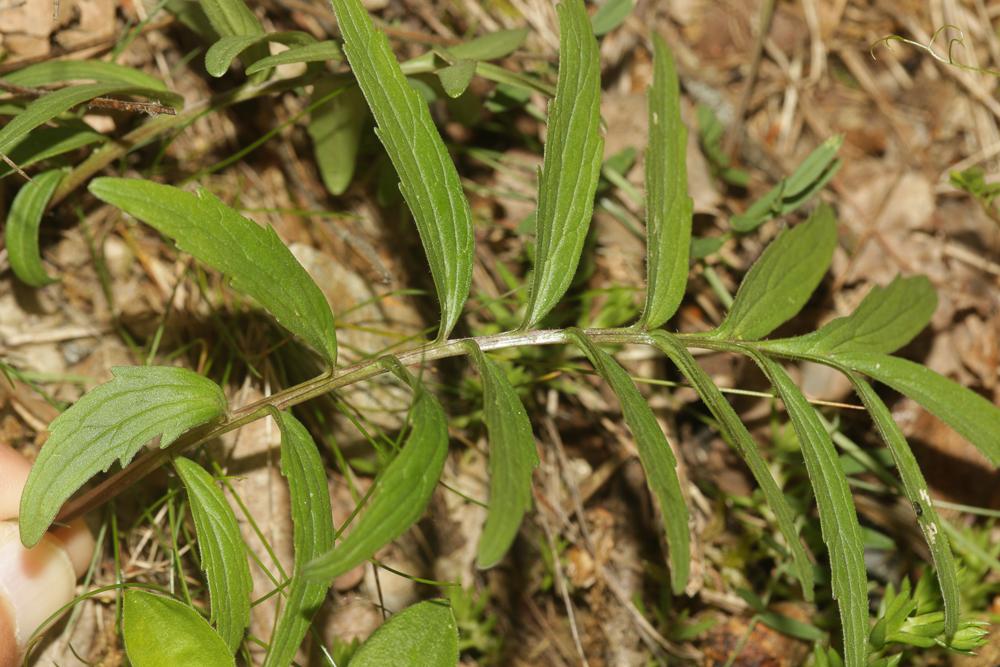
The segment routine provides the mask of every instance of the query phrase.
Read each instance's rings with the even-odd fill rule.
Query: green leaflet
[[[244,51],[256,45],[265,45],[269,42],[276,42],[288,45],[296,45],[300,46],[313,44],[316,40],[307,33],[299,31],[252,34],[240,34],[225,36],[213,43],[206,53],[205,58],[206,71],[213,77],[220,77],[224,75],[231,65],[232,61]],[[254,71],[260,71],[267,68],[259,68]]]
[[[329,192],[336,196],[343,194],[352,181],[356,166],[358,151],[365,125],[369,122],[370,114],[361,92],[356,86],[348,85],[345,89],[344,84],[327,79],[316,82],[311,101],[317,101],[330,95],[339,88],[341,92],[313,109],[307,129],[313,144],[317,164],[324,184]]]
[[[477,64],[475,60],[460,60],[453,64],[445,67],[437,71],[436,73],[444,91],[450,98],[458,98],[465,92],[476,72]]]
[[[293,522],[294,568],[281,615],[270,641],[263,667],[283,667],[291,663],[309,627],[312,618],[325,598],[327,590],[326,582],[311,581],[302,576],[302,570],[306,563],[330,550],[335,542],[326,472],[313,439],[303,425],[288,412],[281,412],[278,419],[282,434],[281,457],[281,471],[288,480]]]
[[[942,528],[930,496],[925,479],[906,440],[885,404],[870,385],[855,373],[846,372],[892,456],[902,481],[904,494],[913,506],[918,523],[929,547],[944,603],[945,634],[949,637],[954,634],[958,626],[960,610],[957,570],[947,536]]]
[[[442,471],[448,450],[447,424],[444,412],[438,400],[413,379],[409,378],[415,397],[411,413],[411,430],[401,450],[376,478],[366,507],[350,533],[332,550],[311,561],[302,571],[306,577],[328,581],[371,558],[378,549],[400,536],[421,517],[430,499]],[[405,376],[400,366],[396,371]]]
[[[93,389],[50,423],[48,439],[41,449],[24,488],[20,506],[21,541],[29,548],[38,542],[55,517],[63,502],[96,473],[107,470],[116,459],[125,466],[138,451],[155,437],[160,436],[159,447],[165,447],[187,430],[212,421],[225,413],[226,401],[221,389],[213,381],[183,368],[147,366],[143,367],[117,367],[112,369],[113,379]]]
[[[234,288],[254,298],[288,330],[300,337],[322,355],[330,367],[335,363],[337,351],[334,319],[328,303],[320,290],[270,226],[262,227],[236,212],[205,189],[193,193],[144,180],[105,177],[92,180],[88,189],[98,198],[142,220],[173,240],[179,248],[229,277]]]
[[[604,142],[600,128],[600,73],[599,50],[582,0],[563,0],[558,6],[560,33],[559,71],[556,94],[550,106],[548,118],[548,132],[539,182],[539,193],[536,220],[536,255],[524,328],[535,326],[557,304],[568,288],[574,276],[592,216],[594,196],[600,175]]]
[[[634,438],[650,489],[657,498],[662,513],[669,552],[672,588],[675,594],[683,592],[687,584],[690,567],[688,512],[676,472],[677,462],[672,449],[647,402],[641,395],[628,374],[609,354],[598,347],[581,330],[571,329],[567,333],[569,340],[581,349],[599,374],[609,385],[621,404],[623,416]]]
[[[686,148],[687,132],[681,120],[679,101],[679,86],[672,56],[668,46],[658,34],[654,34],[654,79],[649,94],[649,142],[646,158],[647,226],[647,284],[646,303],[640,324],[645,328],[658,328],[673,316],[684,295],[688,277],[693,203],[687,192]]]
[[[869,376],[889,386],[919,403],[930,412],[945,422],[975,446],[996,466],[1000,465],[1000,408],[978,394],[916,363],[900,358],[883,354],[858,352],[838,355],[834,358],[837,363]]]
[[[828,267],[837,243],[836,221],[832,209],[821,204],[806,222],[784,231],[767,247],[742,281],[725,321],[711,335],[715,337],[748,340],[756,340],[766,335],[799,312],[820,282]]]
[[[809,200],[828,183],[840,168],[841,162],[836,157],[844,137],[838,136],[827,140],[816,149],[801,163],[793,174],[780,182],[769,192],[750,206],[743,214],[734,215],[730,221],[734,230],[745,233],[755,229],[772,218],[792,212]]]
[[[177,665],[197,665],[201,667],[233,667],[235,662],[224,641],[194,609],[171,598],[138,590],[127,590],[124,595],[122,629],[126,652],[133,667],[173,667]]]
[[[443,601],[426,601],[411,606],[391,618],[374,632],[351,659],[350,667],[384,667],[388,665],[395,667],[455,667],[459,661],[458,631],[456,622],[450,607]]]
[[[613,30],[623,23],[631,13],[634,8],[635,0],[605,0],[598,10],[593,16],[591,20],[594,33],[598,36],[602,36]],[[659,39],[658,33],[654,33],[654,39]]]
[[[831,438],[815,411],[781,365],[763,355],[754,352],[749,354],[765,373],[784,403],[800,443],[808,474],[817,501],[821,530],[830,561],[832,590],[839,607],[847,667],[864,667],[867,657],[868,617],[867,580],[862,534],[849,487]]]
[[[333,41],[321,41],[292,47],[280,53],[263,58],[245,69],[246,74],[250,75],[285,64],[319,62],[343,59],[343,54],[338,44]]]
[[[22,137],[7,153],[8,158],[15,164],[24,169],[36,163],[65,153],[87,145],[105,141],[105,136],[84,126],[62,127],[40,127]],[[4,178],[16,170],[5,162],[0,162],[0,178]]]
[[[32,180],[21,187],[11,205],[5,228],[5,242],[11,267],[17,277],[32,287],[41,287],[56,280],[47,274],[41,262],[38,235],[40,223],[49,201],[66,172],[62,170],[52,170],[36,175]]]
[[[96,83],[115,84],[127,84],[133,87],[167,91],[166,85],[159,79],[137,69],[106,61],[54,60],[35,64],[6,74],[1,77],[6,83],[28,87],[36,87],[48,84],[70,81],[92,80]]]
[[[448,47],[446,50],[449,55],[458,60],[474,60],[478,61],[493,60],[505,57],[522,46],[528,35],[528,31],[525,27],[520,29],[500,30],[489,33],[460,44]]]
[[[673,336],[662,331],[650,332],[650,339],[675,365],[694,387],[699,396],[719,423],[719,429],[727,443],[735,448],[752,473],[774,514],[777,524],[791,552],[797,577],[802,585],[804,597],[810,602],[814,596],[813,568],[808,555],[802,544],[794,525],[794,513],[786,500],[783,492],[774,479],[754,440],[729,403],[687,349]]]
[[[0,153],[7,154],[11,148],[25,137],[30,131],[72,108],[91,99],[115,93],[133,93],[156,97],[173,102],[180,98],[174,94],[151,90],[124,83],[95,83],[66,87],[41,96],[26,106],[24,110],[0,128]]]
[[[235,36],[249,36],[264,35],[265,31],[260,22],[243,0],[200,0],[199,5],[207,17],[212,27],[218,34],[220,38]],[[243,62],[247,66],[269,55],[267,44],[259,43],[248,48]]]
[[[445,339],[456,324],[470,289],[474,246],[471,212],[455,167],[435,126],[426,103],[406,80],[384,34],[376,30],[359,0],[332,0],[345,43],[344,50],[360,87],[367,100],[377,124],[377,132],[400,178],[400,189],[414,217],[430,267],[442,313],[439,338]]]
[[[208,584],[211,607],[211,620],[231,653],[235,653],[242,642],[244,631],[249,623],[252,582],[246,553],[236,516],[212,476],[196,463],[184,457],[178,457],[173,462],[176,470],[186,489],[195,526],[201,563]]]
[[[909,278],[898,276],[887,286],[872,288],[860,305],[848,316],[832,320],[817,331],[795,338],[777,341],[767,341],[761,344],[764,349],[802,354],[825,355],[857,352],[862,353],[871,352],[890,353],[906,345],[927,325],[937,305],[937,296],[928,279],[922,275]]]
[[[469,341],[466,347],[470,352],[470,357],[482,378],[484,417],[489,437],[490,456],[489,461],[490,489],[488,515],[478,548],[477,565],[481,568],[489,568],[501,560],[515,539],[525,512],[531,507],[532,493],[532,471],[539,463],[530,421],[521,401],[500,366],[486,356],[474,341]]]

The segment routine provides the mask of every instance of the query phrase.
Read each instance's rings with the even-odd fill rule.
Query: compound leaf
[[[898,276],[888,286],[872,288],[861,303],[850,315],[832,320],[815,332],[787,340],[773,341],[773,348],[806,354],[823,355],[850,353],[890,353],[909,343],[929,322],[937,305],[936,291],[925,276],[906,278]],[[772,341],[761,344],[766,349],[772,349]]]
[[[66,172],[62,170],[51,170],[37,175],[20,189],[12,202],[5,227],[5,242],[11,267],[16,276],[24,282],[34,287],[40,287],[55,281],[46,272],[41,261],[38,234],[41,221],[49,201]]]
[[[883,354],[857,352],[835,356],[836,362],[864,374],[889,386],[917,402],[950,426],[975,446],[996,466],[1000,465],[1000,408],[978,394],[919,364],[901,358]]]
[[[733,229],[742,233],[750,232],[769,220],[796,210],[823,188],[839,169],[841,164],[836,155],[843,141],[841,136],[829,138],[816,149],[801,163],[793,174],[783,180],[761,198],[752,204],[744,213],[735,215],[730,219]]]
[[[360,90],[353,84],[344,88],[344,84],[328,80],[321,80],[314,85],[312,101],[316,102],[330,97],[312,110],[307,130],[312,140],[317,163],[324,184],[329,192],[336,196],[343,194],[352,181],[356,166],[358,152],[364,127],[369,122],[370,114]]]
[[[452,609],[443,601],[430,600],[418,603],[395,615],[374,632],[351,659],[350,667],[382,667],[389,664],[398,667],[455,667],[459,659],[458,630]]]
[[[281,32],[256,34],[239,34],[222,37],[209,48],[205,56],[205,64],[206,70],[212,77],[220,77],[224,75],[231,65],[232,61],[244,51],[256,45],[265,44],[269,42],[276,42],[288,45],[296,45],[301,46],[314,44],[316,39],[307,33],[298,31]],[[267,67],[254,69],[260,72]],[[246,73],[250,74],[249,67]]]
[[[36,87],[56,83],[87,80],[105,84],[125,84],[134,87],[167,92],[167,87],[161,80],[134,68],[111,62],[86,60],[52,60],[31,65],[3,75],[3,80],[10,84],[28,87]]]
[[[469,292],[471,281],[474,239],[471,212],[455,167],[435,126],[426,103],[418,92],[407,82],[384,34],[375,29],[360,0],[332,0],[345,43],[344,50],[355,76],[376,120],[378,135],[400,178],[400,189],[414,217],[430,267],[442,313],[439,338],[447,338],[457,321]]]
[[[171,598],[138,590],[127,590],[124,595],[122,629],[126,652],[133,667],[171,667],[175,665],[198,665],[204,667],[233,667],[235,663],[233,656],[222,639],[194,609]]]
[[[482,378],[484,417],[489,437],[489,464],[490,486],[488,515],[479,544],[477,560],[478,568],[489,568],[499,562],[515,539],[525,512],[531,507],[532,471],[539,463],[530,421],[517,393],[498,364],[484,355],[476,343],[471,341],[467,346],[471,353],[471,358]]]
[[[23,490],[20,508],[21,542],[30,547],[38,542],[55,517],[63,502],[95,474],[107,470],[116,459],[124,466],[147,442],[160,435],[159,447],[166,447],[185,431],[215,419],[224,413],[227,406],[222,391],[213,381],[183,368],[143,366],[112,368],[113,379],[93,389],[50,423],[49,438],[41,449]]]
[[[280,53],[263,58],[245,69],[246,74],[250,75],[285,64],[317,62],[323,62],[331,60],[341,60],[344,56],[337,42],[326,40],[292,47]]]
[[[312,346],[332,366],[336,360],[337,348],[333,315],[324,295],[270,226],[263,227],[244,217],[206,190],[191,194],[174,187],[137,179],[103,177],[92,181],[88,188],[96,197],[140,219],[175,241],[179,248],[229,277],[234,288],[254,298],[286,328]]]
[[[534,326],[556,305],[570,285],[576,271],[593,212],[593,201],[601,170],[604,142],[600,128],[600,66],[598,45],[582,0],[564,0],[558,6],[560,33],[559,69],[556,95],[550,106],[548,117],[548,132],[539,182],[539,193],[536,220],[536,256],[524,328]]]
[[[768,377],[785,406],[798,438],[808,474],[817,502],[821,530],[830,561],[832,590],[839,607],[847,667],[864,667],[867,656],[868,618],[867,579],[862,535],[847,479],[841,468],[838,455],[831,438],[815,411],[781,365],[765,356],[753,352],[752,357]]]
[[[265,667],[281,667],[291,664],[315,614],[325,598],[327,590],[326,582],[309,580],[301,574],[306,563],[330,550],[335,542],[326,472],[314,441],[303,425],[288,412],[281,412],[278,419],[282,434],[281,455],[281,471],[288,480],[293,523],[294,569],[282,612],[270,641],[267,655],[264,662]]]
[[[211,475],[195,462],[183,457],[174,459],[175,468],[186,489],[195,526],[201,565],[207,580],[211,608],[210,621],[214,625],[231,653],[235,653],[242,641],[244,632],[249,623],[252,582],[246,552],[235,514]]]
[[[376,478],[366,507],[350,533],[332,550],[313,560],[304,569],[304,576],[328,581],[371,558],[376,551],[401,535],[421,517],[430,499],[442,471],[448,450],[447,424],[444,412],[438,400],[415,381],[411,379],[415,397],[411,412],[411,430],[401,450]]]
[[[658,328],[672,316],[681,302],[687,282],[693,203],[687,192],[686,148],[687,132],[680,115],[678,78],[669,47],[658,34],[654,34],[654,79],[649,94],[649,143],[646,159],[647,225],[647,284],[646,303],[640,324],[646,328]]]
[[[676,595],[686,588],[690,567],[688,512],[676,472],[677,462],[673,452],[649,405],[639,392],[629,375],[608,353],[598,347],[579,330],[570,330],[568,334],[570,340],[582,350],[596,370],[612,389],[621,404],[623,416],[634,438],[650,489],[658,500],[663,518],[669,553],[672,588]]]
[[[756,340],[766,335],[799,312],[818,285],[829,265],[837,242],[836,220],[831,208],[821,204],[805,223],[784,231],[767,247],[741,283],[727,317],[712,334],[717,337],[747,340]]]
[[[950,637],[957,631],[960,609],[957,570],[947,536],[943,529],[931,499],[925,479],[906,440],[885,404],[878,396],[872,387],[857,374],[848,371],[847,374],[892,456],[901,478],[904,494],[914,509],[918,523],[929,547],[944,603],[945,634]]]
[[[719,423],[719,429],[727,443],[734,447],[750,469],[775,517],[778,527],[791,551],[797,577],[802,585],[804,596],[808,601],[814,598],[813,567],[795,528],[794,513],[760,453],[756,443],[730,404],[690,353],[675,337],[662,331],[650,332],[651,340],[674,364],[692,385],[702,400]]]

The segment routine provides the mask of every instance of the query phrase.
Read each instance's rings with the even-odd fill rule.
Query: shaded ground
[[[950,172],[980,166],[993,181],[1000,153],[999,77],[957,67],[902,43],[871,48],[879,38],[896,33],[926,45],[937,27],[954,24],[966,38],[952,53],[957,62],[1000,70],[999,8],[979,0],[779,2],[764,36],[760,3],[735,0],[638,1],[632,15],[602,42],[608,154],[645,145],[645,90],[651,79],[649,30],[658,30],[675,50],[691,136],[688,159],[698,235],[713,236],[826,138],[841,133],[843,167],[822,195],[840,214],[840,242],[831,271],[808,308],[787,330],[803,332],[852,309],[873,284],[885,284],[897,274],[926,273],[941,299],[931,326],[902,353],[1000,403],[1000,213],[950,184]],[[831,601],[805,604],[771,538],[775,532],[742,465],[715,433],[691,390],[645,386],[684,463],[696,536],[693,582],[685,599],[669,599],[658,528],[629,434],[606,387],[581,373],[579,360],[549,350],[520,358],[543,461],[535,476],[536,508],[508,561],[486,574],[473,567],[485,510],[441,488],[427,520],[379,557],[396,571],[463,584],[455,595],[469,664],[574,665],[638,665],[672,656],[697,664],[790,665],[803,664],[811,645],[751,621],[755,596],[771,611],[828,633],[836,624]],[[178,357],[196,369],[228,370],[231,405],[241,405],[274,390],[288,367],[267,357],[277,333],[209,276],[201,288],[191,264],[150,231],[93,202],[81,189],[56,209],[43,225],[43,255],[59,283],[34,291],[16,283],[0,253],[0,356],[25,375],[12,388],[0,384],[0,438],[33,457],[59,404],[109,376],[110,366]],[[291,92],[201,117],[171,141],[135,152],[118,167],[177,183],[190,175],[257,220],[270,222],[323,287],[345,329],[339,334],[345,362],[399,344],[434,323],[434,303],[399,290],[429,287],[415,234],[379,185],[381,159],[367,133],[356,181],[341,198],[326,194],[302,122],[290,122],[265,144],[234,163],[203,172],[301,111],[306,98]],[[454,143],[478,219],[478,262],[464,335],[491,331],[490,301],[513,304],[506,275],[525,271],[522,221],[530,213],[543,126],[528,111],[474,115],[469,108],[437,106],[447,138]],[[411,56],[464,35],[528,26],[529,41],[503,65],[552,78],[559,31],[548,0],[374,0],[366,3],[389,27],[398,54]],[[104,57],[147,12],[137,1],[61,0],[59,22],[46,1],[0,10],[4,72],[49,57]],[[162,473],[91,519],[106,541],[90,583],[98,587],[122,579],[173,582],[172,505],[156,503],[171,481]],[[627,323],[643,274],[643,246],[632,225],[642,211],[623,188],[611,188],[596,216],[592,265],[577,305],[581,322]],[[1000,510],[1000,477],[973,448],[912,402],[884,392],[940,499]],[[291,562],[287,498],[275,461],[276,428],[265,420],[210,448],[281,562]],[[243,80],[237,72],[214,81],[201,68],[201,42],[178,21],[161,12],[122,50],[119,61],[158,75],[192,105]],[[435,590],[370,566],[339,578],[318,625],[326,645],[369,634],[382,618],[375,603],[395,611]],[[476,395],[461,367],[443,365],[433,375],[449,405],[455,449],[443,482],[473,498],[486,497],[486,463]],[[882,533],[894,547],[868,550],[870,575],[878,586],[916,572],[924,551],[904,501],[858,489],[856,497],[864,524]],[[718,322],[724,309],[705,277],[708,266],[729,293],[782,223],[774,220],[697,265],[676,328],[698,331]],[[40,664],[117,663],[124,659],[114,628],[114,595],[108,592],[78,606],[72,621],[53,633]],[[732,397],[793,496],[801,497],[801,475],[781,412],[765,398]],[[250,3],[269,30],[304,30],[321,39],[338,33],[326,3],[305,1]],[[727,129],[721,146],[751,178],[746,188],[721,183],[698,140],[698,105],[711,110]],[[340,397],[375,428],[397,429],[407,399],[389,384],[374,384]],[[753,369],[727,356],[700,358],[719,386],[767,390]],[[848,384],[811,365],[797,375],[810,398],[852,403]],[[848,408],[823,409],[844,436],[867,448],[877,443],[865,414]],[[637,377],[679,379],[644,349],[621,354]],[[84,119],[102,132],[119,137],[144,119],[128,113],[91,114]],[[367,452],[346,419],[327,430],[350,458]],[[330,474],[337,524],[355,507],[341,475]],[[265,603],[256,609],[251,633],[266,638],[274,610]],[[975,612],[1000,612],[994,589],[985,588]],[[997,529],[980,522],[970,533],[992,549]],[[8,206],[19,177],[0,180],[0,199]],[[997,665],[995,643],[968,664]],[[914,654],[912,664],[945,663],[946,657]],[[185,576],[201,591],[186,545]],[[472,93],[486,98],[494,85],[476,80]],[[245,537],[262,553],[260,537],[248,523]],[[935,42],[936,54],[947,59],[947,33]],[[972,525],[972,516],[952,511],[956,526]],[[109,545],[113,535],[122,553],[117,568]],[[641,164],[627,178],[642,188]],[[473,148],[494,150],[490,165]],[[336,409],[320,403],[306,417]]]

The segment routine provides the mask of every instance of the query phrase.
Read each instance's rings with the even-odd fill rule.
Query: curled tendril
[[[926,53],[939,62],[954,67],[967,71],[1000,77],[1000,70],[974,66],[958,62],[954,57],[955,46],[965,48],[964,34],[962,30],[953,24],[946,24],[936,29],[927,44],[920,43],[897,34],[888,35],[874,42],[869,49],[873,60],[877,60],[875,51],[878,46],[883,45],[890,49],[893,42],[900,42],[918,49]],[[943,56],[934,49],[934,44],[940,35],[949,29],[958,33],[958,37],[952,37],[948,40],[947,51],[947,56]]]

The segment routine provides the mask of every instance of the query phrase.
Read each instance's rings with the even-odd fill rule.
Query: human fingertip
[[[46,620],[73,598],[75,591],[76,574],[73,562],[62,541],[48,533],[36,546],[27,550],[20,541],[16,522],[0,522],[0,644],[0,666],[7,667],[8,652],[13,651],[15,661],[31,636]],[[8,635],[3,636],[4,624]]]

